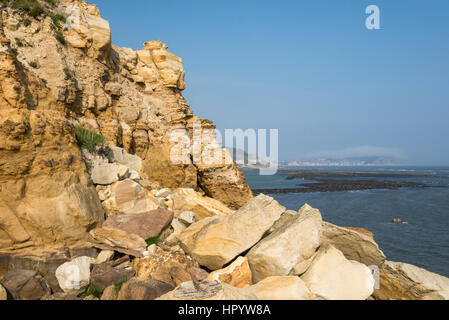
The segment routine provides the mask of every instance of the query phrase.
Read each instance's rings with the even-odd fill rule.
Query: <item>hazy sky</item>
[[[179,0],[163,1],[141,0],[94,0],[111,26],[114,44],[140,50],[144,41],[158,39],[168,44],[170,51],[183,58],[187,85],[184,94],[197,116],[213,120],[220,130],[227,128],[279,128],[279,151],[281,159],[296,159],[319,155],[386,155],[401,156],[407,164],[449,165],[449,0],[303,0],[279,1],[247,0]],[[365,8],[371,4],[380,6],[381,30],[367,30],[365,26]]]

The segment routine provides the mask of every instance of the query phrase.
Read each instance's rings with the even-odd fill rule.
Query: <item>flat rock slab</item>
[[[123,285],[118,295],[118,300],[154,300],[159,297],[173,290],[175,288],[171,285],[157,280],[147,279],[142,279],[134,278],[124,284]]]
[[[131,234],[135,234],[145,239],[156,237],[170,224],[173,219],[174,213],[170,210],[162,208],[145,213],[130,215],[124,215],[110,216],[103,224],[103,228],[112,228],[119,229]]]
[[[15,269],[8,272],[4,277],[1,282],[1,283],[14,300],[39,300],[46,295],[50,293],[50,291],[46,285],[42,277],[38,275],[36,271],[19,269]]]

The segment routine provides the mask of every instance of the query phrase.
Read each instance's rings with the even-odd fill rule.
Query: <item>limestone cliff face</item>
[[[109,23],[101,17],[96,6],[79,0],[60,0],[54,7],[43,1],[39,1],[46,12],[33,17],[21,10],[2,3],[0,19],[0,249],[43,243],[69,242],[82,239],[86,232],[104,219],[104,213],[75,141],[74,124],[104,135],[111,145],[119,146],[143,159],[143,176],[165,187],[188,187],[202,190],[208,195],[235,209],[243,205],[253,196],[243,175],[232,161],[213,165],[191,162],[176,166],[169,158],[173,143],[169,139],[173,129],[185,129],[192,137],[194,123],[200,122],[203,129],[213,129],[214,125],[209,121],[197,118],[190,109],[182,95],[185,86],[182,59],[169,52],[165,44],[159,41],[147,41],[140,51],[112,46]],[[67,23],[55,19],[56,12],[67,18]],[[206,133],[206,140],[216,140],[211,133]]]

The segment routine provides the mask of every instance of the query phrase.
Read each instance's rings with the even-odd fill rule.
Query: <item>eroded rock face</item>
[[[211,270],[215,270],[219,269],[243,252],[254,246],[279,218],[286,209],[272,198],[264,195],[259,195],[233,214],[228,216],[216,216],[204,219],[192,225],[179,235],[182,248],[194,258],[199,264],[204,266]]]
[[[229,284],[234,287],[240,288],[244,288],[252,285],[252,275],[251,270],[248,263],[248,259],[244,257],[239,257],[232,263],[227,267],[223,269],[212,272],[207,278],[207,280],[214,281],[214,280]]]
[[[374,292],[373,296],[377,299],[386,300],[449,300],[449,279],[421,268],[408,264],[396,262],[386,261],[383,265],[380,271],[380,288]]]
[[[354,261],[349,261],[344,257],[343,253],[330,245],[323,245],[319,250],[311,265],[306,272],[301,278],[310,290],[311,292],[328,300],[364,300],[371,296],[374,290],[375,280],[369,268],[361,263]]]
[[[385,260],[385,255],[379,248],[376,242],[366,234],[346,228],[339,227],[327,222],[323,223],[323,243],[327,243],[332,245],[343,253],[347,259],[357,261],[369,266],[373,265],[376,266],[380,266]]]
[[[185,187],[203,191],[235,210],[253,197],[243,176],[234,163],[224,163],[211,166],[190,163],[174,164],[169,154],[176,142],[170,141],[170,133],[175,129],[185,130],[187,135],[191,135],[194,122],[199,121],[205,130],[213,128],[213,123],[194,116],[182,95],[185,86],[182,60],[168,51],[167,46],[159,41],[147,41],[141,51],[112,46],[109,24],[101,16],[96,6],[80,0],[60,0],[54,8],[41,1],[45,9],[65,16],[70,24],[56,27],[47,13],[37,19],[24,15],[22,11],[5,4],[0,15],[0,209],[0,250],[7,248],[15,250],[24,246],[54,244],[69,245],[86,237],[89,230],[101,224],[105,213],[97,196],[76,143],[74,124],[105,136],[112,146],[123,147],[128,153],[123,155],[130,167],[142,168],[141,176],[163,187]],[[24,18],[31,20],[28,27],[22,23]],[[213,134],[204,132],[206,138],[214,139]],[[140,164],[133,156],[137,154],[142,160]],[[16,38],[21,40],[23,46],[17,45]]]
[[[314,209],[307,205],[301,208],[296,216],[285,223],[251,249],[247,255],[253,276],[254,284],[270,276],[286,276],[291,273],[295,266],[311,258],[321,243],[321,232],[322,218],[319,210]]]

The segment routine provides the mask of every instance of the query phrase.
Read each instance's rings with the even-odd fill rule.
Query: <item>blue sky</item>
[[[95,0],[104,18],[110,22],[114,44],[140,50],[144,41],[158,39],[168,44],[170,51],[183,58],[187,85],[184,95],[197,116],[213,120],[218,129],[233,128],[279,128],[279,153],[281,159],[299,159],[317,155],[350,155],[364,150],[369,155],[399,155],[405,163],[427,165],[449,165],[449,4],[448,0],[309,0],[305,1],[291,0],[268,1],[260,0],[235,1],[187,0],[156,1],[146,0]],[[365,26],[365,9],[370,3],[380,7],[381,30],[368,30]]]

